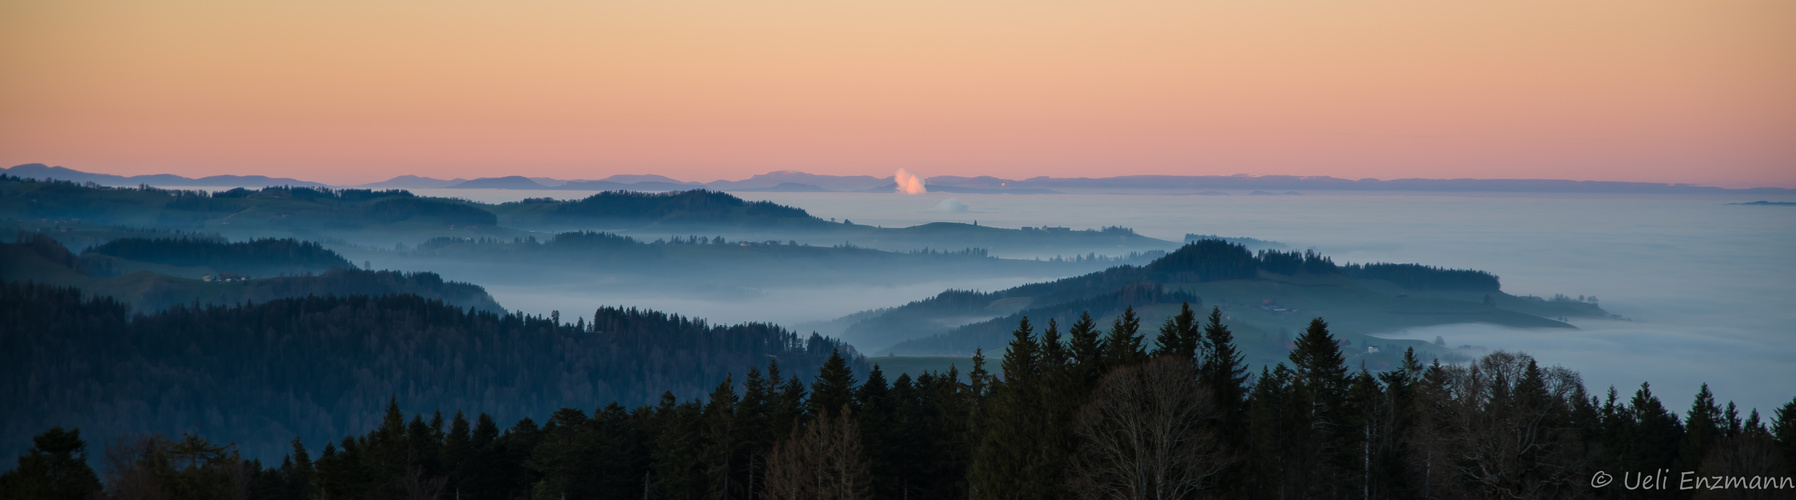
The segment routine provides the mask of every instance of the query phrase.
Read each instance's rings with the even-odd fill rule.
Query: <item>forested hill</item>
[[[764,201],[749,202],[723,192],[702,190],[656,193],[624,191],[601,192],[579,200],[564,201],[545,198],[535,198],[493,206],[489,209],[499,215],[501,224],[513,227],[590,229],[634,229],[646,226],[661,226],[671,228],[695,226],[780,226],[797,229],[814,229],[828,224],[800,209]]]
[[[1284,356],[1288,364],[1253,372],[1235,349],[1232,329],[1213,308],[1206,318],[1193,311],[1152,339],[1121,324],[1106,331],[1088,320],[1058,328],[1018,320],[1001,359],[974,358],[964,380],[953,370],[888,378],[877,368],[856,375],[842,357],[831,356],[819,370],[720,378],[707,396],[636,406],[590,403],[508,419],[484,413],[497,408],[515,416],[517,404],[472,408],[433,407],[399,396],[384,411],[336,439],[294,441],[283,459],[246,460],[224,436],[200,430],[103,443],[87,428],[45,427],[15,468],[0,475],[0,496],[27,498],[88,498],[102,489],[113,498],[301,500],[332,499],[991,499],[1129,498],[1504,499],[1692,498],[1776,498],[1788,498],[1796,455],[1796,400],[1765,412],[1723,402],[1705,383],[1685,407],[1682,395],[1656,395],[1650,385],[1592,393],[1573,369],[1542,365],[1529,355],[1497,351],[1463,364],[1431,362],[1406,349],[1391,368],[1373,371],[1347,360],[1348,347],[1321,317],[1311,321]],[[233,416],[242,405],[230,403],[216,414]]]
[[[0,175],[0,213],[27,219],[81,220],[88,223],[189,230],[227,231],[241,237],[246,233],[282,235],[378,228],[397,231],[454,225],[492,226],[497,218],[474,203],[455,199],[419,197],[402,190],[335,189],[300,187],[271,187],[253,190],[240,188],[215,193],[148,188],[114,188],[60,181],[40,181]]]
[[[114,240],[84,251],[82,257],[96,267],[106,266],[114,275],[127,273],[137,263],[199,269],[212,274],[229,273],[263,277],[289,274],[321,273],[333,269],[352,269],[356,266],[338,254],[317,243],[286,238],[281,239],[265,238],[241,242],[189,237],[185,238],[126,238]]]
[[[968,355],[977,348],[1001,345],[1009,327],[1020,315],[1069,321],[1084,311],[1106,320],[1131,305],[1150,321],[1157,321],[1185,302],[1221,307],[1240,322],[1251,350],[1263,336],[1269,349],[1259,358],[1276,358],[1273,351],[1303,320],[1327,313],[1350,335],[1438,324],[1481,322],[1518,327],[1566,327],[1559,317],[1608,315],[1593,303],[1546,300],[1505,295],[1496,276],[1484,271],[1440,268],[1416,264],[1339,264],[1313,251],[1250,250],[1236,243],[1208,239],[1195,241],[1143,266],[1118,266],[1094,273],[991,292],[951,291],[862,319],[842,332],[843,339],[877,350],[897,344],[891,352],[910,355]]]
[[[763,201],[748,201],[726,193],[703,190],[657,193],[614,191],[598,193],[579,200],[532,199],[495,205],[450,198],[421,197],[404,190],[337,189],[302,187],[274,187],[216,192],[114,187],[26,179],[0,174],[0,223],[110,234],[127,228],[220,235],[234,239],[281,238],[377,246],[412,245],[437,237],[510,239],[529,236],[529,231],[619,231],[649,238],[697,234],[749,241],[789,241],[822,246],[847,244],[891,251],[909,251],[927,248],[983,248],[995,252],[1032,256],[1068,256],[1094,253],[1109,256],[1174,248],[1174,243],[1146,237],[1120,227],[1085,230],[1052,227],[1004,228],[945,222],[902,228],[885,228],[816,217],[802,209]]]
[[[139,311],[153,311],[184,304],[232,304],[317,295],[373,295],[410,294],[486,311],[503,312],[501,305],[478,285],[443,280],[438,274],[427,272],[369,271],[356,269],[334,253],[312,244],[286,240],[268,240],[246,243],[226,243],[198,240],[124,240],[74,255],[54,239],[38,233],[22,233],[18,243],[0,243],[0,280],[39,283],[80,288],[90,295],[103,295],[119,300]],[[316,275],[310,270],[323,262],[332,266]],[[251,270],[288,273],[284,275],[252,274]],[[227,272],[235,276],[228,281],[221,279]],[[149,259],[154,261],[131,260],[121,256]],[[200,279],[212,273],[214,282]]]
[[[820,336],[803,337],[770,324],[710,325],[703,321],[636,309],[599,308],[592,322],[561,323],[551,318],[474,311],[414,296],[305,297],[232,307],[178,307],[133,317],[125,305],[107,298],[90,298],[73,289],[3,282],[0,286],[0,407],[5,417],[0,449],[12,455],[28,446],[30,436],[52,425],[80,426],[86,435],[99,438],[128,433],[199,431],[235,442],[253,455],[278,456],[295,435],[317,443],[376,424],[386,403],[395,396],[419,408],[484,408],[503,420],[542,414],[564,407],[592,407],[612,401],[634,406],[659,400],[664,390],[684,399],[699,396],[724,377],[776,360],[790,374],[813,374],[837,348],[858,368],[866,365],[850,347]]]
[[[513,235],[497,227],[604,229],[616,230],[646,227],[745,227],[813,229],[830,225],[800,209],[767,202],[751,202],[720,192],[700,190],[664,193],[614,191],[599,193],[580,200],[561,201],[544,198],[492,205],[451,198],[420,197],[403,190],[338,189],[303,187],[240,188],[216,193],[148,188],[118,188],[59,181],[43,181],[0,175],[0,213],[28,219],[80,220],[87,223],[219,232],[236,237],[263,236],[294,236],[317,240],[322,236],[361,240],[376,237],[412,236],[416,242],[432,235]]]

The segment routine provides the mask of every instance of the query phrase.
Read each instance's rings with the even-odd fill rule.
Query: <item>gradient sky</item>
[[[588,180],[620,173],[657,173],[687,180],[737,179],[772,170],[888,176],[900,167],[921,175],[1058,176],[1272,174],[1386,178],[1547,178],[1796,187],[1796,0],[1179,1],[472,0],[6,0],[0,3],[0,164],[39,162],[104,173],[259,174],[349,184],[409,174],[448,178],[518,174]]]

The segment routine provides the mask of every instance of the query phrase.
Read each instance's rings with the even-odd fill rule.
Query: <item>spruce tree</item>
[[[1078,374],[1078,378],[1084,381],[1087,387],[1106,371],[1103,365],[1104,347],[1094,321],[1088,311],[1084,311],[1068,330],[1068,353],[1072,370]]]
[[[1796,397],[1789,402],[1774,411],[1770,432],[1774,440],[1781,449],[1786,463],[1792,468],[1796,468]],[[1757,414],[1755,409],[1749,421],[1757,421]]]
[[[1247,367],[1241,354],[1234,342],[1231,330],[1221,323],[1220,307],[1213,309],[1203,330],[1206,348],[1201,364],[1200,380],[1213,389],[1215,400],[1224,419],[1226,432],[1231,433],[1238,432],[1246,397]]]
[[[1299,470],[1307,476],[1307,481],[1320,494],[1342,491],[1343,475],[1342,464],[1348,460],[1348,453],[1354,452],[1350,424],[1345,403],[1348,381],[1344,357],[1336,340],[1330,333],[1326,322],[1316,317],[1297,340],[1295,349],[1289,354],[1295,373],[1294,383],[1300,407],[1295,408],[1313,431],[1300,453],[1306,466]]]
[[[1742,421],[1739,415],[1736,404],[1730,400],[1724,413],[1723,428],[1723,436],[1730,438],[1738,436],[1742,431]]]
[[[449,493],[455,493],[462,488],[462,479],[467,473],[467,467],[474,454],[474,443],[472,435],[472,429],[467,422],[467,415],[462,415],[462,410],[457,410],[449,421],[449,431],[444,436],[444,469],[449,472]]]
[[[1136,365],[1146,361],[1146,355],[1143,351],[1143,339],[1139,333],[1139,319],[1130,306],[1114,321],[1110,331],[1104,342],[1106,371],[1119,367]]]
[[[765,465],[765,450],[769,450],[776,438],[771,431],[769,414],[772,395],[768,380],[763,377],[758,367],[750,367],[745,379],[743,394],[737,407],[735,427],[737,434],[736,458],[737,470],[740,477],[737,483],[741,485],[742,498],[752,498],[758,495],[759,488],[764,484],[761,475]]]
[[[1247,421],[1247,368],[1242,355],[1234,343],[1231,330],[1223,324],[1219,307],[1214,307],[1203,328],[1204,347],[1199,368],[1199,382],[1212,390],[1212,400],[1216,406],[1217,421],[1214,427],[1229,452],[1244,459],[1250,442]],[[1221,481],[1217,486],[1221,491],[1240,493],[1245,486],[1244,462],[1239,462],[1228,471],[1220,475]]]
[[[490,447],[499,436],[499,432],[495,420],[489,415],[483,412],[477,417],[477,421],[473,432],[471,436],[471,444],[474,448],[478,449]],[[671,398],[671,393],[664,393],[664,397]]]
[[[1302,336],[1297,339],[1295,348],[1289,355],[1301,383],[1325,398],[1338,396],[1343,393],[1347,381],[1345,359],[1336,340],[1329,331],[1327,323],[1321,318],[1314,318]]]
[[[300,438],[295,437],[292,441],[291,467],[284,468],[283,473],[287,483],[287,497],[294,499],[308,499],[314,497],[315,487],[315,474],[314,465]]]
[[[676,403],[670,394],[666,394],[656,412],[656,418],[659,422],[657,433],[652,442],[651,451],[653,489],[659,492],[656,497],[694,499],[704,497],[709,485],[706,463],[703,459],[704,436],[708,433],[705,428],[702,408],[695,402]]]
[[[1629,403],[1629,416],[1633,417],[1629,426],[1628,451],[1624,458],[1626,464],[1634,470],[1648,471],[1675,465],[1684,428],[1676,415],[1667,410],[1658,398],[1652,394],[1649,383],[1644,383]]]
[[[1047,476],[1040,453],[1043,425],[1039,352],[1031,324],[1026,317],[1021,319],[1002,361],[1003,379],[993,385],[986,410],[984,433],[975,452],[969,479],[976,498],[1047,498],[1055,496],[1061,481]]]
[[[1152,355],[1156,357],[1163,356],[1177,356],[1196,361],[1201,347],[1204,342],[1199,330],[1198,321],[1188,302],[1182,304],[1180,312],[1176,315],[1167,319],[1163,324],[1156,339],[1156,345]]]
[[[802,380],[795,374],[782,382],[778,361],[769,361],[768,380],[770,385],[775,387],[769,397],[768,425],[772,440],[776,441],[789,438],[803,423],[803,416],[805,412],[807,389]]]
[[[1706,383],[1704,383],[1697,394],[1686,417],[1683,438],[1678,451],[1680,470],[1696,470],[1700,467],[1702,460],[1715,442],[1726,434],[1725,426],[1727,423],[1721,409],[1716,403]]]
[[[838,350],[832,350],[832,354],[821,368],[818,375],[812,384],[809,405],[810,415],[814,418],[840,413],[843,408],[854,409],[854,392],[857,382],[853,373]]]
[[[854,414],[860,434],[861,444],[871,470],[871,488],[875,496],[889,498],[900,494],[898,478],[892,473],[898,462],[900,451],[895,434],[897,404],[882,371],[876,363],[869,372],[867,380],[862,384],[856,394],[858,411]]]
[[[1246,485],[1243,489],[1257,494],[1256,498],[1303,498],[1307,468],[1312,466],[1303,446],[1310,441],[1312,429],[1304,415],[1306,405],[1295,383],[1296,374],[1282,363],[1262,368],[1262,373],[1257,377],[1250,400],[1248,427],[1251,444],[1248,448]]]
[[[737,478],[736,469],[739,465],[735,460],[738,443],[736,426],[737,420],[735,412],[738,401],[731,376],[726,376],[724,381],[713,390],[701,413],[702,423],[700,427],[702,439],[698,446],[705,479],[704,487],[706,498],[713,499],[737,498],[736,491],[744,486],[735,482]]]
[[[1047,327],[1039,338],[1039,368],[1044,378],[1052,378],[1062,372],[1070,361],[1070,354],[1066,345],[1062,343],[1056,319],[1050,318]]]

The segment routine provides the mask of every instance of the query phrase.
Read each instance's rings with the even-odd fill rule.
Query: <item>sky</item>
[[[1411,0],[1101,1],[548,0],[492,1],[458,0],[8,0],[0,3],[0,164],[37,162],[111,174],[257,174],[353,185],[408,174],[445,178],[521,175],[593,180],[615,174],[655,173],[686,180],[738,179],[773,170],[886,177],[901,168],[920,176],[1323,175],[1346,178],[1548,178],[1796,188],[1796,0],[1529,0],[1452,2]]]

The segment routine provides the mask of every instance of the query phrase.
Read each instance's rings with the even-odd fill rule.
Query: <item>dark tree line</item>
[[[547,198],[534,198],[500,204],[491,208],[508,224],[620,228],[631,228],[654,224],[668,226],[749,223],[765,223],[802,226],[816,226],[824,223],[803,210],[766,201],[750,202],[724,192],[697,189],[695,190],[664,192],[606,191],[578,200],[564,201]]]
[[[408,196],[399,196],[386,198],[366,205],[361,211],[372,219],[384,224],[389,224],[409,219],[425,217],[433,218],[447,224],[464,225],[497,225],[497,217],[492,213],[479,207],[457,200]]]
[[[233,306],[179,306],[149,314],[132,314],[126,306],[110,298],[89,298],[72,289],[0,282],[0,427],[9,454],[25,448],[25,438],[52,425],[80,426],[91,437],[195,429],[240,443],[247,454],[269,457],[295,435],[311,440],[330,439],[378,422],[381,406],[391,397],[430,407],[484,409],[505,420],[599,400],[631,405],[655,402],[667,391],[686,399],[704,394],[728,374],[777,359],[794,372],[816,370],[832,351],[842,349],[857,368],[865,365],[842,343],[813,335],[807,338],[768,324],[712,325],[700,320],[636,309],[599,308],[591,321],[496,313],[458,307],[412,295],[362,296],[312,296]]]
[[[1459,269],[1448,269],[1416,264],[1368,263],[1364,264],[1349,264],[1339,267],[1339,273],[1354,279],[1383,280],[1392,282],[1405,289],[1429,291],[1471,291],[1494,292],[1501,288],[1498,277],[1486,271]]]
[[[63,181],[26,179],[0,174],[0,210],[24,218],[72,218],[100,224],[122,224],[158,228],[203,229],[211,221],[321,229],[350,229],[415,220],[425,224],[455,224],[492,225],[498,218],[484,205],[457,199],[419,197],[405,190],[340,189],[301,187],[240,188],[214,193],[201,190],[172,190],[149,187],[109,187]]]
[[[1445,269],[1413,264],[1359,264],[1337,265],[1329,258],[1314,252],[1264,250],[1256,254],[1240,244],[1218,239],[1198,239],[1143,266],[1122,265],[1083,275],[991,292],[948,290],[936,296],[907,304],[855,327],[875,331],[893,331],[930,318],[972,314],[983,311],[995,301],[1007,298],[1028,298],[1031,303],[1060,309],[1087,300],[1108,301],[1095,293],[1132,295],[1155,285],[1257,279],[1261,272],[1290,275],[1299,272],[1315,274],[1341,274],[1353,279],[1388,280],[1405,289],[1448,291],[1498,291],[1498,277],[1483,271]],[[1122,307],[1089,306],[1099,317],[1112,313]],[[989,324],[976,327],[979,333],[990,336],[994,331]],[[1065,311],[1040,311],[1034,313],[1060,315]]]
[[[280,239],[266,238],[233,243],[217,238],[121,238],[84,250],[83,254],[103,255],[133,261],[188,267],[205,267],[261,277],[274,273],[301,270],[321,272],[332,268],[355,269],[354,265],[337,253],[315,242],[284,238]]]
[[[405,294],[443,301],[455,306],[502,313],[503,309],[481,286],[444,280],[436,273],[362,270],[351,267],[334,267],[315,275],[308,271],[280,276],[257,276],[248,281],[229,283],[203,283],[194,276],[178,277],[150,274],[98,280],[78,280],[50,273],[56,284],[81,284],[93,295],[107,295],[126,302],[137,311],[155,311],[195,302],[214,305],[262,302],[288,298],[333,295],[380,295]],[[259,240],[253,244],[206,243],[192,246],[178,239],[146,240],[131,239],[120,253],[148,259],[153,258],[182,262],[171,249],[200,248],[200,259],[224,266],[231,262],[268,265],[295,270],[280,263],[286,250],[313,252],[315,244],[281,240]],[[18,243],[0,243],[0,250],[24,265],[61,266],[86,277],[105,278],[118,273],[116,266],[140,266],[142,261],[119,262],[90,250],[78,257],[46,234],[20,232]],[[300,262],[342,260],[335,253],[327,250],[314,260],[301,256],[294,259]],[[204,254],[206,248],[226,247],[220,253]],[[269,255],[249,253],[244,249],[269,250]],[[32,253],[43,260],[33,259],[23,254]]]
[[[1187,307],[1149,332],[1130,310],[1103,329],[1087,315],[1065,327],[1019,320],[996,374],[978,356],[964,379],[956,370],[890,379],[875,366],[862,381],[839,351],[814,370],[795,370],[776,361],[725,376],[707,395],[686,400],[666,392],[655,404],[563,408],[540,422],[527,416],[504,428],[490,414],[403,413],[399,402],[430,409],[403,396],[389,402],[383,417],[315,453],[298,440],[278,466],[243,460],[233,449],[196,437],[147,436],[108,447],[106,492],[120,499],[180,491],[182,498],[722,498],[1591,498],[1690,497],[1690,491],[1590,489],[1591,475],[1599,471],[1695,470],[1705,475],[1788,477],[1796,460],[1796,400],[1778,410],[1771,422],[1718,405],[1705,386],[1681,418],[1644,385],[1630,397],[1588,395],[1575,371],[1541,366],[1526,355],[1499,352],[1465,365],[1425,364],[1411,353],[1398,369],[1376,374],[1346,367],[1338,344],[1318,317],[1297,341],[1288,361],[1250,377],[1217,310],[1202,318]],[[96,489],[77,435],[52,428],[3,480],[10,487]],[[1742,498],[1788,494],[1774,490],[1743,492]],[[631,328],[624,320],[597,329]]]

